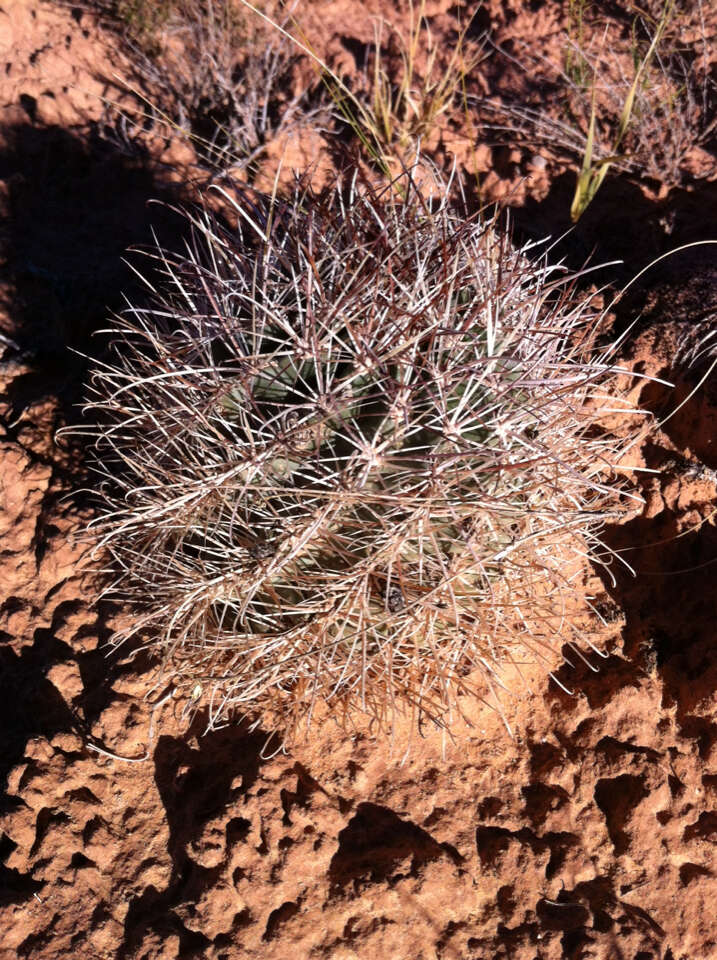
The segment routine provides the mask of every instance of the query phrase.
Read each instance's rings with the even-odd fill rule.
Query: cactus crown
[[[206,209],[193,216],[193,241],[181,258],[162,254],[166,282],[149,309],[132,308],[118,323],[114,353],[95,375],[92,401],[104,425],[95,429],[108,479],[98,528],[119,569],[119,593],[144,609],[128,632],[144,634],[169,677],[209,708],[210,723],[262,710],[287,729],[309,719],[320,700],[345,718],[364,711],[389,728],[398,711],[448,724],[466,693],[484,693],[502,661],[550,647],[572,595],[585,554],[599,549],[599,527],[622,511],[619,487],[605,482],[623,442],[599,426],[602,398],[615,371],[610,348],[595,349],[599,317],[564,274],[514,248],[493,222],[466,216],[446,183],[417,190],[408,174],[400,190],[359,188],[355,181],[315,196],[299,186],[290,201],[222,191],[237,221],[231,230]]]

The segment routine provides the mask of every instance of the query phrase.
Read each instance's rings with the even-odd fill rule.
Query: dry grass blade
[[[648,50],[636,69],[634,78],[627,94],[620,116],[611,156],[595,162],[593,156],[596,108],[595,107],[595,89],[593,84],[590,121],[585,153],[574,196],[571,206],[571,220],[577,222],[593,199],[603,182],[611,165],[619,156],[619,152],[631,121],[637,91],[643,74],[655,53],[670,15],[674,0],[667,0],[662,17],[653,37]]]

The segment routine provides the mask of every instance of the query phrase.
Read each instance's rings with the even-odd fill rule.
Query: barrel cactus
[[[221,189],[222,216],[205,208],[191,214],[193,239],[182,257],[159,252],[164,277],[149,306],[131,308],[117,321],[111,355],[95,372],[90,403],[102,499],[94,529],[116,572],[114,589],[133,609],[131,626],[116,639],[139,636],[190,707],[204,707],[210,727],[233,717],[257,717],[287,735],[326,711],[347,723],[365,714],[384,730],[400,715],[448,726],[471,696],[481,696],[500,679],[500,664],[554,649],[580,581],[586,555],[601,559],[600,529],[625,511],[624,482],[616,481],[614,466],[634,436],[613,434],[605,424],[604,398],[615,394],[615,347],[598,344],[602,314],[576,293],[574,280],[533,251],[515,248],[493,220],[468,216],[450,183],[417,186],[409,173],[382,191],[350,180],[316,195],[300,186],[284,201],[235,188]]]

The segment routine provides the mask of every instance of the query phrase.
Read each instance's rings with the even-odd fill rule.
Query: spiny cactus
[[[627,443],[599,425],[614,376],[614,347],[596,347],[602,317],[561,270],[515,249],[494,222],[466,216],[449,183],[417,189],[408,173],[398,186],[379,191],[350,182],[316,196],[300,188],[286,201],[225,189],[223,221],[206,209],[192,215],[193,240],[183,257],[160,253],[165,279],[150,308],[132,308],[118,322],[112,356],[94,375],[91,407],[104,497],[96,530],[119,572],[115,590],[135,608],[130,634],[139,634],[191,705],[207,707],[210,725],[236,715],[260,716],[287,732],[310,720],[318,702],[345,720],[364,712],[388,729],[399,712],[448,725],[460,710],[463,695],[483,695],[504,661],[538,655],[555,644],[580,582],[586,554],[603,555],[599,529],[625,511],[625,496],[612,471]]]

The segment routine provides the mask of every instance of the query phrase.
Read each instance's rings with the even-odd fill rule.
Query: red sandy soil
[[[1,120],[0,195],[10,217],[0,234],[3,254],[0,360],[0,718],[0,957],[239,960],[245,958],[441,960],[713,960],[717,955],[717,649],[715,637],[717,394],[714,377],[635,455],[658,473],[644,475],[645,510],[605,536],[638,573],[615,570],[616,584],[593,584],[607,626],[599,642],[605,658],[585,652],[596,673],[567,648],[557,675],[569,696],[538,667],[526,667],[506,708],[515,735],[511,740],[494,710],[475,707],[475,727],[444,747],[438,735],[415,740],[407,757],[367,734],[349,737],[329,722],[314,729],[310,741],[274,755],[265,731],[233,726],[204,736],[201,714],[188,729],[171,699],[160,710],[145,762],[120,762],[91,748],[139,759],[150,740],[151,674],[105,645],[119,614],[106,602],[95,602],[97,580],[80,533],[89,516],[71,491],[80,485],[77,449],[52,439],[80,396],[82,368],[65,347],[84,343],[85,322],[70,315],[78,302],[103,309],[128,280],[119,259],[126,245],[146,238],[146,201],[167,188],[155,169],[104,147],[89,136],[116,90],[93,78],[124,68],[113,39],[78,7],[4,0],[0,12]],[[644,311],[625,347],[624,362],[640,372],[679,380],[675,391],[645,383],[638,400],[660,417],[686,398],[706,369],[704,362],[681,374],[673,369],[677,350],[717,326],[717,259],[712,254],[675,263],[615,311],[617,325]],[[661,196],[618,179],[575,236],[575,257],[601,236],[610,256],[632,240],[620,226],[626,201],[635,201],[644,258],[685,240],[714,236],[715,170],[702,169],[698,185]],[[495,195],[521,187],[518,224],[561,226],[543,200],[570,195],[558,158],[521,181],[529,157],[516,147],[514,158],[486,151],[503,171],[486,178]],[[366,11],[381,13],[382,4],[316,3],[314,28],[328,55],[349,57],[350,40],[371,40]],[[499,35],[554,39],[566,16],[561,5],[509,2],[484,8]],[[431,12],[449,17],[450,3],[435,4]]]

